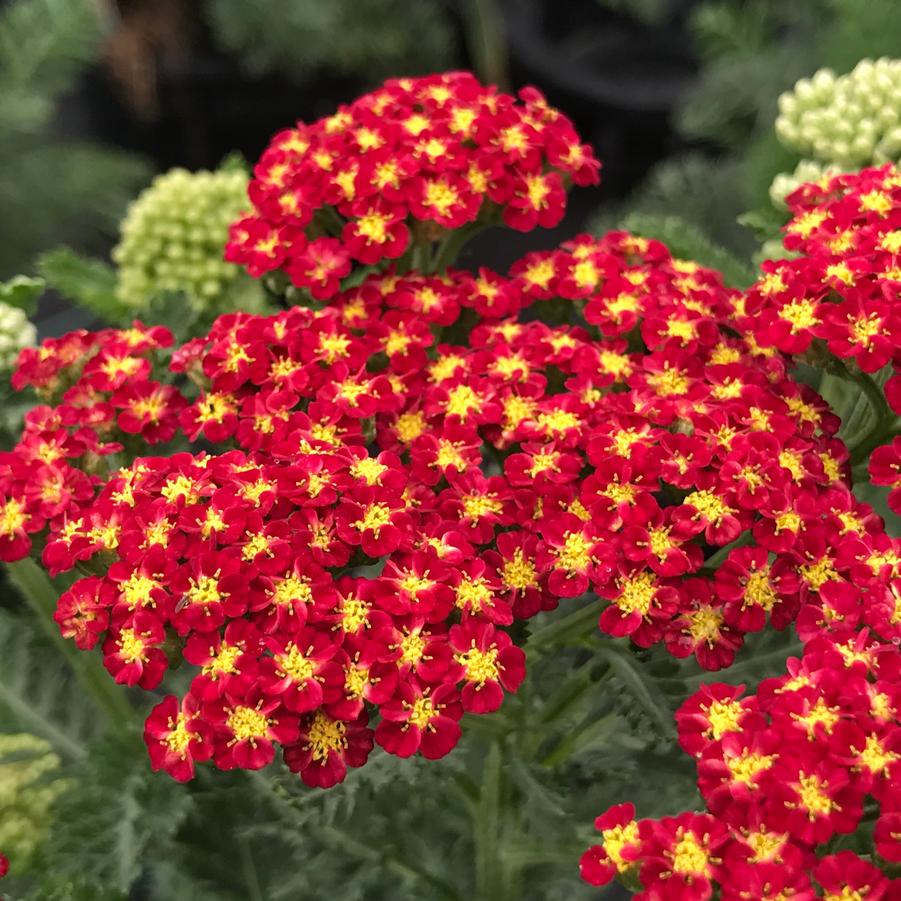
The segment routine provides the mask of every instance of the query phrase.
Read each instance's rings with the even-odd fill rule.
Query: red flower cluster
[[[802,659],[790,658],[784,676],[762,682],[755,695],[744,696],[744,686],[709,684],[687,700],[676,715],[681,747],[697,760],[698,788],[708,810],[660,820],[635,821],[632,805],[616,806],[595,821],[604,843],[588,850],[582,858],[582,877],[596,886],[631,872],[644,886],[636,899],[720,899],[724,901],[831,898],[901,899],[901,880],[889,880],[880,867],[901,861],[901,652],[901,541],[874,534],[857,548],[852,582],[823,584],[818,603],[806,606],[796,624],[805,644]],[[872,829],[875,855],[866,860],[847,850],[829,854],[831,839]]]
[[[459,739],[458,720],[464,710],[485,714],[501,705],[503,689],[515,691],[524,676],[524,655],[489,617],[467,603],[479,585],[465,580],[473,549],[460,534],[427,535],[411,500],[405,473],[394,455],[368,456],[361,446],[335,448],[298,430],[270,456],[259,461],[238,450],[216,456],[177,454],[168,458],[141,458],[110,480],[90,509],[117,536],[105,577],[80,579],[60,598],[56,619],[83,649],[102,641],[105,665],[118,682],[153,689],[159,684],[173,652],[198,669],[185,698],[169,697],[150,714],[145,733],[153,764],[184,780],[193,776],[194,761],[212,759],[219,768],[258,768],[272,761],[275,741],[283,745],[286,762],[310,785],[329,786],[343,779],[347,767],[363,765],[373,744],[367,702],[382,715],[374,740],[398,756],[443,757]],[[380,577],[338,577],[328,570],[345,566],[353,553],[361,564],[391,553]],[[86,558],[91,550],[70,527],[64,536],[72,560]],[[454,609],[460,615],[457,624],[447,622]]]
[[[901,171],[888,165],[828,178],[819,183],[803,185],[787,198],[793,217],[785,229],[784,247],[794,255],[789,259],[764,262],[762,278],[749,290],[743,314],[737,317],[737,326],[755,334],[759,343],[792,354],[805,353],[814,345],[822,345],[837,358],[851,361],[865,373],[875,372],[889,363],[901,362],[901,317],[895,308],[901,284]],[[893,393],[901,393],[901,385]]]
[[[185,698],[168,698],[148,719],[147,739],[155,765],[188,779],[195,761],[211,758],[220,767],[264,765],[281,743],[288,763],[312,784],[330,785],[364,761],[374,740],[393,753],[441,756],[455,744],[461,711],[493,711],[523,677],[523,655],[499,628],[592,589],[605,600],[600,628],[644,646],[657,642],[714,670],[730,663],[746,632],[817,620],[834,593],[881,571],[879,520],[851,496],[844,478],[846,450],[832,436],[838,423],[812,391],[788,380],[781,355],[763,353],[720,326],[738,302],[713,272],[672,259],[663,245],[615,233],[600,241],[581,237],[548,256],[526,258],[512,275],[372,276],[321,311],[294,308],[269,318],[232,313],[172,354],[168,385],[150,382],[149,342],[119,353],[123,333],[109,332],[84,362],[68,368],[60,406],[42,411],[1,470],[8,558],[27,553],[28,534],[43,530],[43,561],[52,574],[78,566],[96,571],[62,596],[56,616],[64,634],[86,649],[101,644],[107,667],[119,682],[153,689],[179,656],[199,669]],[[518,309],[546,294],[584,298],[586,326],[518,322]],[[69,467],[85,479],[51,508],[35,508],[36,468],[51,446],[64,448],[49,464]],[[129,441],[157,441],[163,434],[221,449],[138,459],[116,470],[108,453]],[[440,340],[466,307],[486,316],[459,345]],[[18,381],[60,378],[60,374],[28,375],[54,349],[45,347],[23,357]],[[164,398],[151,429],[131,400],[152,394]],[[746,542],[720,562],[711,555],[740,538]],[[130,388],[116,382],[120,368],[132,373]],[[550,269],[544,288],[536,288],[536,270]],[[609,337],[593,340],[588,329],[599,325]]]
[[[521,91],[518,99],[482,85],[469,73],[457,72],[418,78],[394,79],[326,118],[278,133],[255,167],[249,193],[254,211],[233,225],[225,259],[244,265],[255,278],[273,270],[284,270],[293,282],[321,300],[335,295],[354,261],[367,265],[401,257],[413,242],[424,246],[469,223],[501,220],[512,228],[524,231],[557,225],[564,213],[567,183],[597,184],[600,165],[589,147],[581,142],[571,122],[532,87]]]
[[[78,331],[22,351],[12,384],[19,390],[32,385],[43,396],[60,400],[54,407],[39,406],[26,413],[23,436],[13,452],[0,454],[0,560],[12,561],[28,554],[31,544],[30,535],[42,531],[49,522],[64,516],[67,510],[90,502],[106,468],[103,458],[122,451],[124,442],[138,438],[149,444],[167,441],[177,432],[180,411],[188,404],[174,388],[153,379],[153,368],[160,363],[161,351],[172,344],[172,334],[165,328],[144,326],[137,322],[127,330],[108,329],[94,333]],[[103,539],[99,532],[95,536],[102,545]]]

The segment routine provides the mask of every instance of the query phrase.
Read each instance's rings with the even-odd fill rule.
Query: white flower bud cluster
[[[36,344],[37,334],[35,326],[30,322],[24,311],[16,307],[0,302],[0,372],[8,371],[13,368],[19,353],[22,349]]]
[[[164,291],[183,291],[197,307],[204,308],[214,302],[231,283],[244,275],[240,267],[223,260],[223,250],[228,234],[228,227],[247,205],[248,176],[240,170],[191,172],[177,167],[161,175],[132,203],[121,226],[120,242],[113,252],[113,258],[119,267],[118,295],[124,303],[137,308],[144,306],[154,294]]]
[[[901,155],[901,60],[882,58],[876,60],[863,59],[848,75],[837,76],[829,69],[821,69],[811,77],[799,80],[792,90],[779,97],[779,114],[775,126],[777,136],[784,145],[817,162],[838,167],[841,171],[852,171],[869,165],[898,160]]]

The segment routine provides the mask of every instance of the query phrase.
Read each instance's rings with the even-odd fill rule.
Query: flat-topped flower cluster
[[[785,675],[763,681],[752,695],[742,686],[708,684],[686,701],[676,715],[681,748],[696,759],[699,791],[708,809],[655,820],[636,820],[632,804],[616,805],[595,821],[603,840],[582,858],[582,877],[599,886],[618,876],[641,885],[637,899],[834,899],[901,899],[901,881],[886,874],[901,858],[901,791],[897,788],[901,755],[901,696],[897,685],[901,671],[901,558],[898,540],[885,536],[880,519],[870,519],[862,543],[855,542],[848,579],[828,579],[820,586],[818,600],[803,607],[794,625],[804,644],[802,657],[788,659]],[[898,394],[898,320],[895,308],[901,279],[901,175],[891,166],[805,185],[788,199],[795,216],[786,228],[785,246],[797,256],[765,265],[763,277],[750,291],[735,324],[757,343],[840,368],[858,379],[879,371],[885,388],[871,387],[882,398],[874,443],[897,431]],[[870,462],[873,483],[892,486],[889,504],[899,510],[899,438],[876,449]]]
[[[598,596],[600,629],[647,646],[658,642],[715,670],[730,663],[747,632],[819,617],[824,593],[853,582],[864,561],[884,551],[877,517],[852,497],[844,477],[846,450],[833,436],[838,423],[812,391],[789,380],[782,357],[762,352],[723,328],[740,300],[711,271],[673,260],[662,245],[617,232],[600,241],[584,237],[513,266],[513,274],[375,275],[318,311],[297,307],[271,317],[232,314],[219,318],[208,335],[171,350],[172,336],[159,327],[72,334],[23,353],[16,379],[60,399],[31,412],[21,444],[3,459],[3,556],[20,557],[39,533],[44,564],[53,575],[76,568],[92,572],[61,596],[56,616],[64,634],[86,649],[101,644],[106,666],[119,682],[158,687],[171,660],[183,659],[197,669],[187,696],[165,700],[147,722],[153,763],[187,779],[196,760],[211,758],[220,767],[265,765],[280,742],[288,763],[313,784],[331,784],[364,760],[374,740],[393,753],[441,756],[457,742],[461,712],[493,711],[524,676],[524,657],[503,628],[590,590]],[[574,315],[584,300],[584,325],[550,325],[509,315],[551,293]],[[482,318],[459,345],[442,340],[464,310],[499,310],[488,301],[502,296],[504,318]],[[193,450],[151,457],[135,450],[178,438]],[[741,539],[715,568],[706,564],[715,552]],[[629,351],[629,332],[637,333],[640,349]]]
[[[368,265],[402,257],[412,244],[428,245],[452,232],[477,223],[500,222],[520,231],[557,225],[564,215],[567,186],[597,184],[600,165],[589,147],[582,143],[572,123],[534,88],[523,89],[517,99],[480,84],[470,73],[462,72],[416,78],[394,79],[323,119],[278,133],[256,165],[249,192],[254,211],[234,224],[225,258],[245,266],[255,277],[279,269],[317,298],[333,297],[354,263]]]

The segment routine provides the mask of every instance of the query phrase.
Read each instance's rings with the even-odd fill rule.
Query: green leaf
[[[73,680],[64,660],[38,630],[31,616],[0,610],[0,729],[7,731],[25,730],[45,738],[60,755],[72,759],[83,759],[86,754],[86,742],[98,732],[98,712],[77,681]]]
[[[165,861],[170,854],[174,836],[191,809],[190,792],[165,775],[152,773],[144,751],[109,741],[91,747],[88,764],[80,771],[77,786],[57,803],[55,821],[45,851],[46,865],[57,875],[79,877],[88,881],[100,891],[117,891],[126,893],[133,887],[143,871],[155,861]]]
[[[759,240],[763,241],[779,234],[780,230],[785,223],[785,216],[771,206],[767,206],[748,211],[738,216],[737,221],[742,225],[754,231]]]
[[[664,701],[646,667],[636,659],[629,649],[620,649],[609,643],[601,648],[599,654],[608,661],[614,672],[626,689],[652,720],[662,736],[669,739],[675,737],[675,730],[671,709]]]
[[[0,284],[0,302],[23,310],[30,316],[35,315],[37,300],[45,290],[46,282],[42,279],[20,275]]]
[[[116,294],[116,272],[111,266],[99,260],[85,258],[68,248],[59,248],[42,255],[38,261],[38,269],[49,285],[66,298],[113,325],[127,324],[132,317],[133,311],[120,301]]]
[[[95,56],[102,32],[101,21],[97,6],[89,0],[14,0],[0,15],[0,80],[28,87],[29,92],[55,95],[65,90],[75,76]]]
[[[159,323],[170,329],[178,342],[182,342],[193,336],[196,327],[201,319],[201,313],[190,301],[185,292],[175,291],[167,291],[154,294],[149,299],[141,314],[148,322]]]

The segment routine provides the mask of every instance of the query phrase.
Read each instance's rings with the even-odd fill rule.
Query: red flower
[[[296,743],[299,733],[298,718],[288,713],[277,698],[264,699],[258,689],[251,689],[247,694],[238,696],[228,695],[204,707],[202,714],[204,718],[213,728],[214,751],[213,760],[220,769],[228,770],[238,767],[252,770],[259,769],[269,764],[274,756],[273,741],[286,745]]]
[[[628,870],[637,860],[641,845],[634,807],[630,802],[612,807],[605,813],[595,819],[595,827],[602,835],[603,845],[595,845],[583,854],[580,863],[580,872],[582,879],[592,885],[598,886],[605,885],[618,875]]]
[[[119,684],[138,685],[148,690],[156,687],[161,681],[168,664],[166,655],[160,647],[165,638],[164,628],[159,620],[146,613],[138,612],[130,619],[129,624],[110,632],[103,645],[104,665]]]
[[[430,687],[424,687],[414,678],[401,683],[395,698],[381,706],[382,719],[375,731],[375,741],[387,751],[400,757],[409,757],[418,750],[425,758],[434,759],[442,757],[449,753],[459,740],[461,733],[458,721],[462,712],[456,687],[444,684],[432,691]]]
[[[195,770],[194,762],[208,760],[213,751],[210,729],[199,716],[196,702],[191,695],[187,695],[180,704],[175,696],[169,695],[160,703],[156,705],[146,720],[144,731],[144,740],[148,749],[152,770],[157,771],[162,769],[179,782],[186,782],[193,778]]]
[[[475,713],[488,713],[498,709],[503,701],[503,691],[515,692],[525,676],[525,654],[522,649],[513,645],[508,634],[497,631],[492,624],[470,621],[462,625],[452,626],[449,635],[450,646],[455,651],[454,660],[461,671],[464,682],[461,694],[463,710]]]
[[[367,760],[374,744],[373,731],[367,727],[368,717],[364,711],[354,720],[349,722],[332,718],[321,710],[302,719],[300,725],[300,741],[284,748],[284,758],[289,770],[299,773],[304,783],[310,787],[329,788],[344,780],[348,769],[362,766]]]

